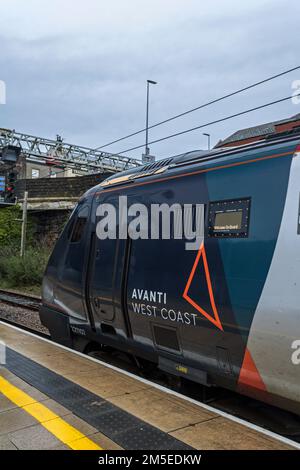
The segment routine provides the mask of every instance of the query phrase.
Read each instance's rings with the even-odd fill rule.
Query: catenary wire
[[[284,71],[269,77],[232,92],[210,101],[188,110],[179,114],[170,117],[162,121],[156,123],[148,127],[148,129],[154,128],[171,121],[179,118],[193,112],[219,102],[226,99],[248,90],[275,79],[283,76],[296,70],[300,69],[300,65]],[[137,135],[141,133],[146,131],[146,127],[137,131],[122,137],[98,147],[94,149],[94,151],[99,150],[106,147],[124,140]]]
[[[149,142],[149,145],[173,138],[190,132],[225,121],[248,113],[268,107],[288,100],[300,96],[300,94],[294,94],[296,95],[289,96],[251,108],[213,121],[181,131]],[[116,153],[120,154],[118,155],[131,151],[142,148],[146,145],[142,144]]]

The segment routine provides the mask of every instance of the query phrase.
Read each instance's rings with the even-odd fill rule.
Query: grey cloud
[[[135,30],[134,20],[128,24],[128,34],[123,26],[120,31],[109,30],[109,25],[103,30],[90,30],[86,27],[79,33],[69,32],[65,34],[53,35],[47,30],[44,35],[34,39],[23,38],[13,34],[0,37],[1,51],[0,63],[1,77],[7,82],[8,104],[1,108],[1,126],[50,137],[60,132],[68,141],[90,146],[95,146],[144,127],[145,101],[145,82],[147,78],[155,79],[160,83],[151,89],[151,122],[160,120],[262,78],[298,64],[298,50],[297,35],[299,8],[297,2],[287,10],[284,2],[271,2],[257,2],[255,7],[230,12],[222,1],[214,14],[201,14],[201,6],[193,6],[191,10],[182,6],[182,16],[174,22],[156,21],[152,16],[150,25],[145,23],[145,33],[140,26]],[[151,138],[156,138],[289,94],[291,78],[300,78],[299,72],[220,104],[201,111],[150,132]],[[239,128],[287,116],[299,111],[289,103],[202,130],[211,132],[214,142]],[[152,151],[161,156],[206,146],[206,141],[201,130],[154,146]],[[143,142],[143,135],[111,147],[114,152]],[[142,151],[134,151],[133,155],[138,156]]]

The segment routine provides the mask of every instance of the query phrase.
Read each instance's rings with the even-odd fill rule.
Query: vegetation
[[[41,283],[44,271],[48,258],[48,252],[43,249],[36,247],[29,247],[26,251],[25,256],[21,258],[18,251],[17,252],[13,249],[4,249],[0,257],[0,280],[4,281],[6,285],[13,287],[29,286],[40,285]]]
[[[16,247],[20,245],[21,226],[22,210],[17,206],[13,206],[8,208],[0,210],[0,247]],[[35,225],[32,219],[29,216],[27,227],[27,241],[29,244],[33,243]]]
[[[41,242],[38,246],[34,240],[34,222],[29,219],[27,230],[27,241],[25,257],[21,258],[19,253],[20,247],[20,242],[21,224],[16,220],[22,217],[21,210],[15,207],[0,210],[0,285],[5,288],[15,288],[32,292],[38,292],[41,284],[44,271],[49,255],[50,250]]]

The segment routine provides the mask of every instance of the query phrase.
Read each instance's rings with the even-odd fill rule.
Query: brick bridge
[[[24,190],[28,191],[28,205],[29,217],[34,220],[36,227],[36,235],[38,239],[46,239],[46,243],[53,244],[59,235],[66,221],[79,198],[89,189],[98,184],[111,175],[113,173],[101,173],[97,174],[66,178],[53,178],[25,179],[17,180],[15,187],[15,193],[19,202],[22,203],[24,196]]]
[[[28,190],[28,210],[57,210],[72,209],[78,200],[87,190],[101,182],[109,176],[111,176],[111,173],[102,173],[98,174],[95,174],[77,177],[26,179],[17,180],[15,187],[15,191],[18,201],[23,202],[24,190]]]

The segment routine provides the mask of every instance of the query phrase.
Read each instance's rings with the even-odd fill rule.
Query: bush
[[[44,272],[49,256],[49,251],[38,247],[28,247],[26,251],[25,256],[21,258],[17,250],[12,248],[4,248],[1,253],[0,260],[0,279],[5,282],[6,285],[10,287],[18,287],[38,285],[41,284]]]
[[[21,236],[21,226],[22,210],[17,206],[14,206],[0,210],[0,282],[3,287],[17,287],[22,288],[28,286],[36,286],[41,284],[43,274],[49,255],[49,250],[42,244],[35,246],[34,241],[34,227],[35,225],[31,216],[28,217],[26,233],[26,253],[23,259],[19,255]]]
[[[0,243],[1,251],[5,247],[13,247],[15,248],[20,245],[21,233],[21,224],[20,219],[22,219],[22,212],[19,206],[13,206],[8,208],[2,209],[0,211]],[[27,242],[32,244],[34,229],[34,224],[30,217],[28,217],[27,230],[26,229],[27,238]]]

